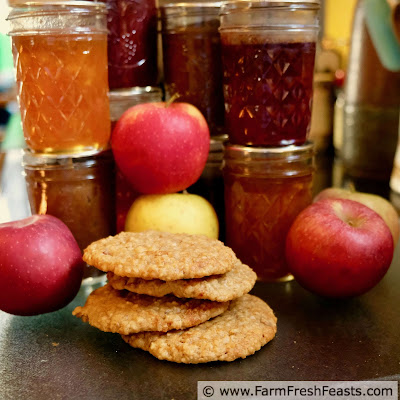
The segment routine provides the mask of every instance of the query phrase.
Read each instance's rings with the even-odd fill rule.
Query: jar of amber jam
[[[110,91],[109,95],[110,101],[110,116],[112,129],[114,129],[116,123],[123,113],[128,109],[133,106],[144,103],[161,102],[162,100],[162,90],[158,87],[146,86],[148,87],[136,87],[121,89],[117,89]],[[124,230],[126,216],[133,202],[140,193],[136,192],[128,181],[119,170],[120,169],[116,168],[116,228],[118,233]]]
[[[76,156],[68,157],[41,155],[33,153],[29,150],[24,150],[23,163],[29,201],[32,213],[37,214],[50,214],[60,219],[68,226],[82,251],[93,241],[115,234],[115,195],[114,182],[115,178],[114,163],[111,151],[103,152],[93,156],[83,157]],[[100,271],[91,267],[85,271],[84,278],[103,275]]]
[[[278,148],[265,148],[247,147],[236,145],[227,145],[224,154],[224,167],[223,171],[225,190],[226,236],[226,244],[231,247],[242,262],[247,264],[255,270],[259,280],[269,281],[292,280],[285,259],[285,243],[288,230],[298,214],[312,202],[313,144],[307,143],[301,146],[290,146]]]
[[[18,98],[25,140],[30,149],[39,153],[64,154],[94,154],[109,147],[110,129],[107,66],[107,42],[106,9],[104,3],[88,1],[42,0],[33,1],[21,0],[13,0],[11,11],[8,18],[10,22]]]
[[[225,123],[230,142],[241,145],[274,146],[299,145],[305,143],[310,127],[313,86],[314,65],[319,22],[318,18],[319,0],[231,0],[223,3],[221,9],[221,23],[220,27],[224,81]]]
[[[220,24],[219,15],[221,2],[179,2],[164,4],[161,8],[162,37],[164,78],[167,99],[176,94],[180,94],[179,101],[187,102],[194,105],[202,112],[208,123],[211,135],[221,135],[224,122],[224,104],[222,82],[223,75],[221,61],[221,49],[220,36],[218,30]]]

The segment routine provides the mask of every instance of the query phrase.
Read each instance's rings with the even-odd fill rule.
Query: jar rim
[[[191,9],[200,8],[215,8],[219,9],[222,5],[222,1],[206,1],[204,2],[199,1],[195,2],[173,2],[164,4],[159,7],[162,9],[168,9],[166,10],[185,8]]]
[[[228,135],[226,134],[222,134],[217,136],[212,136],[210,139],[210,149],[209,151],[213,153],[219,152],[223,152],[224,148],[224,144],[228,141]]]
[[[314,9],[316,10],[320,8],[321,2],[320,0],[224,0],[221,5],[221,14],[224,14],[233,10],[240,9],[263,9],[286,8],[292,6],[296,8],[301,8],[313,10]]]
[[[97,9],[106,11],[106,5],[105,3],[87,0],[32,0],[34,1],[28,0],[8,0],[11,8],[17,7],[26,8],[33,7],[60,6],[80,8]]]
[[[225,158],[226,157],[230,159],[241,158],[272,159],[282,158],[292,156],[313,155],[314,144],[310,141],[306,141],[303,145],[293,145],[278,147],[254,147],[238,145],[227,143],[224,147]]]
[[[147,94],[162,94],[162,89],[156,86],[149,86],[141,87],[135,86],[137,87],[124,88],[114,89],[109,91],[109,99],[114,101],[117,100],[129,99],[132,96]]]
[[[111,150],[99,151],[91,155],[85,154],[57,154],[35,153],[28,149],[24,149],[23,152],[22,166],[27,169],[49,168],[54,169],[64,169],[73,168],[80,165],[86,167],[92,166],[99,161],[112,161],[113,159]]]

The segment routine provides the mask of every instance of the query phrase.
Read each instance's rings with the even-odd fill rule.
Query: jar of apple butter
[[[62,220],[72,232],[81,250],[85,249],[93,241],[115,234],[115,192],[114,185],[115,177],[113,156],[110,151],[102,152],[93,156],[53,156],[33,153],[29,150],[24,150],[23,163],[29,201],[32,213],[37,214],[50,214]],[[100,276],[104,274],[100,271],[91,267],[84,272],[84,278]]]
[[[219,20],[220,2],[206,1],[208,2],[179,2],[164,4],[160,9],[161,15],[164,80],[167,99],[179,93],[179,101],[187,102],[194,105],[201,111],[208,123],[211,136],[223,134],[224,116],[224,103],[222,82],[223,76],[221,60],[221,48],[220,37],[218,29],[220,24]]]
[[[276,148],[264,148],[248,147],[237,145],[229,145],[225,147],[223,172],[225,189],[226,237],[226,242],[234,251],[240,260],[254,269],[258,276],[258,280],[271,281],[285,281],[293,278],[289,273],[285,258],[285,245],[287,233],[296,216],[312,202],[313,149],[312,144],[307,143],[300,146],[291,146]]]

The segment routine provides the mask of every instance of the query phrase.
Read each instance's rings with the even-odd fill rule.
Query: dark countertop
[[[83,287],[74,301],[67,307],[57,312],[34,317],[19,317],[0,312],[0,399],[139,399],[147,400],[158,399],[190,400],[197,398],[197,380],[366,380],[383,379],[400,381],[400,245],[398,245],[391,268],[381,282],[368,293],[357,298],[342,301],[322,299],[301,288],[296,282],[280,283],[257,283],[252,292],[268,302],[278,316],[278,330],[276,338],[253,356],[230,363],[218,362],[200,365],[186,365],[160,361],[144,351],[131,348],[116,334],[104,333],[86,324],[71,314],[75,306],[83,304],[92,287]],[[2,176],[9,178],[1,186],[1,194],[8,204],[10,219],[22,218],[28,213],[26,195],[20,168],[20,152],[10,153]],[[321,186],[329,186],[332,182],[320,175]],[[325,171],[321,167],[317,173]]]
[[[43,399],[47,398],[78,399],[196,399],[198,380],[373,380],[377,379],[400,380],[400,249],[398,245],[390,270],[381,282],[367,294],[353,299],[337,301],[319,298],[302,289],[296,282],[282,283],[258,283],[252,292],[267,301],[274,310],[278,318],[278,332],[276,338],[253,356],[230,363],[219,362],[196,365],[186,365],[160,361],[144,351],[131,348],[116,334],[104,333],[70,315],[74,307],[83,303],[91,287],[83,287],[74,301],[67,307],[57,312],[34,317],[19,317],[0,312],[0,399]]]

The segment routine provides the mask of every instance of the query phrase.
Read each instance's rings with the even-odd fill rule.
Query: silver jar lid
[[[87,155],[59,155],[53,154],[35,153],[28,149],[24,149],[23,154],[22,165],[25,169],[30,170],[44,169],[47,170],[72,169],[83,168],[88,168],[104,162],[108,163],[113,162],[112,150],[101,151],[95,154],[89,156]]]
[[[117,101],[121,100],[123,101],[137,98],[143,96],[159,96],[161,102],[162,92],[161,88],[157,87],[149,86],[144,87],[134,87],[128,88],[114,89],[109,92],[109,101]]]
[[[304,176],[311,176],[314,170],[313,161],[313,145],[310,141],[303,145],[297,146],[291,145],[291,146],[268,148],[240,146],[228,144],[225,148],[223,164],[224,173],[244,177],[264,178],[273,179],[292,178]]]
[[[297,145],[292,145],[280,147],[255,147],[236,145],[229,143],[225,145],[224,155],[225,159],[243,161],[259,160],[261,161],[287,159],[312,158],[313,154],[313,150],[314,146],[312,142],[307,141],[305,144],[296,146]]]
[[[221,5],[221,13],[223,14],[232,10],[238,9],[259,8],[291,8],[314,9],[319,9],[321,4],[321,0],[230,0],[228,1],[223,1]]]
[[[210,153],[212,153],[223,152],[224,148],[224,146],[228,141],[228,136],[226,133],[225,135],[213,136],[210,139]]]
[[[223,1],[206,1],[204,2],[174,2],[163,4],[160,9],[165,11],[165,13],[172,14],[178,12],[180,13],[182,9],[192,10],[193,11],[205,9],[214,9],[218,13]]]

